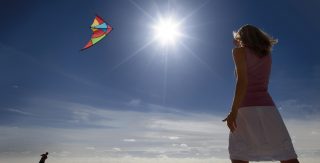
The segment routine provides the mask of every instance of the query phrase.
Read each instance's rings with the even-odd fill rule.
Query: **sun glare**
[[[154,31],[154,35],[155,39],[159,41],[162,45],[165,45],[174,44],[177,40],[181,34],[180,31],[179,23],[172,18],[170,17],[171,18],[160,19],[158,23],[157,24],[153,26]]]

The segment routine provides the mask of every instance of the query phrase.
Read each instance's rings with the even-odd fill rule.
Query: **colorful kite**
[[[93,33],[90,40],[81,50],[84,50],[92,46],[103,39],[103,38],[111,32],[113,28],[103,20],[100,16],[96,15],[96,16],[91,26],[91,31],[92,29]]]

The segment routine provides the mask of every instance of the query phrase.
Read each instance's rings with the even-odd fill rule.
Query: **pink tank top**
[[[270,76],[272,60],[270,55],[265,56],[260,58],[260,57],[256,55],[253,51],[248,48],[246,48],[246,56],[247,70],[248,84],[245,97],[244,98],[240,105],[240,107],[254,106],[275,106],[275,105],[268,91],[269,76]]]

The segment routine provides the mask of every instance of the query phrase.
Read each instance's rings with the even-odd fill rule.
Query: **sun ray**
[[[206,21],[208,22],[199,23],[190,25],[183,27],[186,29],[193,29],[201,27],[205,27],[210,25],[211,26],[216,25],[213,23],[217,23],[214,21]]]
[[[207,69],[213,73],[214,73],[215,77],[216,75],[218,79],[222,79],[222,77],[215,71],[213,69],[208,63],[203,60],[197,55],[187,46],[182,42],[180,40],[178,43],[186,50],[190,53],[188,54],[190,54],[200,62],[203,64],[201,65],[204,65]]]
[[[127,62],[135,56],[140,52],[146,48],[155,41],[154,40],[153,38],[151,41],[150,39],[150,41],[146,43],[141,47],[133,53],[125,58],[118,64],[111,69],[111,72],[115,70],[123,64]]]
[[[137,4],[134,0],[130,0],[131,3],[140,11],[146,16],[152,20],[155,21],[154,17],[150,15],[150,14]]]
[[[192,16],[205,6],[209,1],[210,3],[210,0],[208,0],[203,3],[197,8],[191,12],[191,13],[184,17],[177,23],[182,24],[188,19],[190,19],[188,18]]]
[[[182,33],[181,32],[179,36],[183,39],[183,38],[190,39],[198,41],[202,41],[202,40],[196,37],[193,37],[193,36]]]
[[[163,100],[162,98],[163,102],[164,106],[166,103],[167,87],[167,81],[168,75],[167,77],[168,62],[168,57],[167,52],[168,54],[168,48],[165,48],[165,53],[167,53],[163,56],[165,57],[164,60],[165,58],[164,63],[165,61],[164,68],[164,79],[163,83],[164,81],[163,86]]]

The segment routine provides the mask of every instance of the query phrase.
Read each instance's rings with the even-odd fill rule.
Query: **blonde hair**
[[[249,24],[242,26],[238,31],[234,31],[233,34],[234,39],[239,42],[240,46],[249,48],[255,52],[260,56],[265,56],[271,53],[272,49],[272,46],[276,44],[278,41],[278,40],[273,38],[266,33],[260,29],[252,25],[247,25]]]

